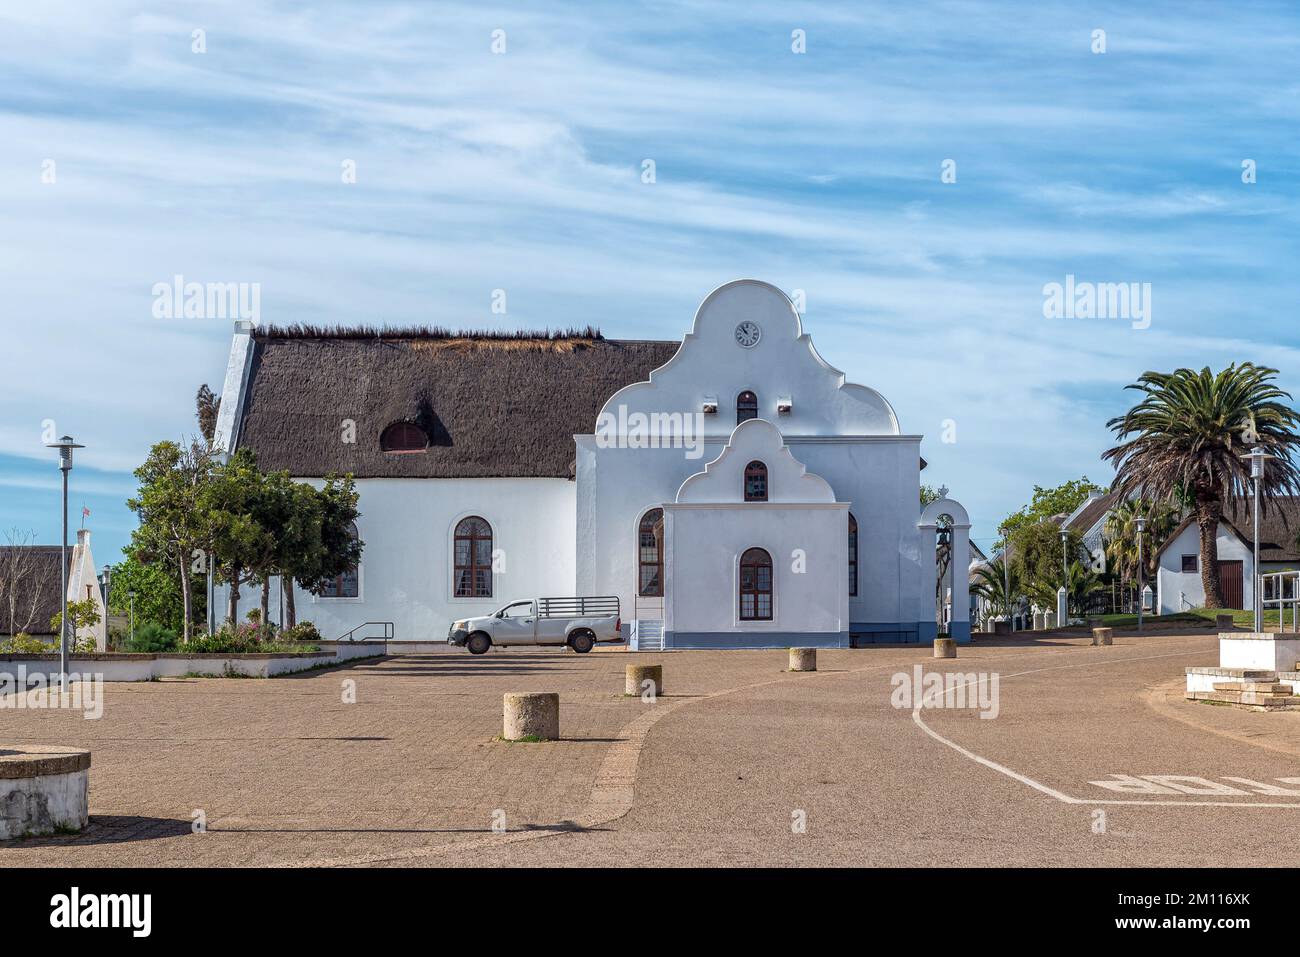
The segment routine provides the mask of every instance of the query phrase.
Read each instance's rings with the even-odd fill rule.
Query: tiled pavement
[[[502,811],[508,830],[564,827],[587,806],[597,769],[621,730],[649,706],[623,695],[623,667],[632,657],[607,650],[584,657],[561,651],[522,648],[476,658],[463,654],[394,657],[300,676],[271,679],[198,679],[106,685],[103,718],[87,721],[75,712],[0,710],[0,740],[6,743],[66,745],[91,749],[91,826],[81,833],[0,844],[0,866],[65,864],[208,865],[296,864],[382,856],[388,852],[491,836],[495,812]],[[781,653],[722,655],[712,663],[673,654],[665,697],[669,700],[781,675]],[[562,742],[514,745],[499,741],[503,691],[559,690],[562,695]],[[207,833],[193,834],[191,823],[197,810],[206,816]],[[356,682],[356,704],[343,703],[344,681]],[[640,663],[663,659],[639,654]]]
[[[0,866],[32,864],[639,864],[1231,864],[1251,860],[1261,831],[1294,830],[1300,821],[1300,797],[1229,796],[1223,808],[1193,806],[1206,799],[1180,793],[1146,807],[1123,801],[1108,808],[1109,831],[1096,832],[1094,811],[1118,795],[1093,783],[1117,773],[1202,775],[1214,781],[1280,782],[1300,774],[1295,755],[1247,737],[1262,731],[1274,742],[1297,741],[1300,715],[1264,715],[1269,724],[1246,723],[1237,711],[1151,700],[1188,665],[1213,662],[1214,637],[1198,636],[1119,638],[1113,648],[1090,648],[1084,638],[970,647],[956,661],[936,662],[918,647],[821,652],[816,675],[786,674],[784,652],[701,652],[632,656],[606,651],[586,656],[539,650],[399,657],[291,678],[183,681],[109,686],[103,720],[85,721],[70,713],[0,711],[0,742],[79,745],[92,749],[91,828],[79,835],[0,844]],[[917,664],[941,670],[1001,672],[1001,715],[987,722],[972,712],[926,712],[925,722],[950,743],[927,735],[909,712],[890,706],[891,675]],[[543,745],[498,742],[503,691],[559,690],[565,740]],[[663,662],[668,695],[654,707],[622,695],[623,667],[629,660]],[[1064,802],[971,757],[975,754],[1073,797]],[[791,809],[807,810],[807,833],[791,833]],[[208,833],[190,833],[192,810],[207,812]],[[342,703],[342,681],[356,680],[357,704]],[[496,809],[506,812],[507,834],[490,831]]]

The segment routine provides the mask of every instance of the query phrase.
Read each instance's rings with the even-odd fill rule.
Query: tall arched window
[[[638,594],[643,597],[664,597],[663,575],[663,538],[664,518],[662,508],[648,510],[640,521],[638,532]]]
[[[856,596],[858,592],[858,526],[855,516],[850,512],[848,518],[848,561],[849,583],[849,596]]]
[[[394,453],[422,452],[426,450],[428,443],[427,435],[419,425],[409,422],[396,422],[386,427],[381,434],[380,443],[382,452]]]
[[[342,574],[327,580],[317,593],[318,597],[329,598],[359,598],[359,566],[354,566]],[[358,538],[358,531],[355,523],[350,523],[348,530],[349,536],[354,540]]]
[[[740,392],[736,399],[737,424],[758,417],[758,400],[756,394],[752,391],[747,390]]]
[[[739,617],[741,621],[764,620],[773,620],[773,570],[771,556],[762,548],[750,548],[743,553],[740,564],[739,587]]]
[[[492,530],[488,522],[481,517],[471,516],[460,521],[456,526],[454,538],[454,597],[492,598]]]
[[[766,465],[760,461],[752,461],[746,466],[744,476],[744,502],[768,502],[768,473]]]

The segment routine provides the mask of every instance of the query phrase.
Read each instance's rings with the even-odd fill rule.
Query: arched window
[[[487,521],[477,515],[460,520],[455,529],[454,540],[454,597],[483,598],[492,598],[492,529]]]
[[[752,391],[747,390],[741,392],[737,397],[736,403],[737,417],[737,424],[758,417],[758,400],[756,394]]]
[[[359,566],[353,566],[344,573],[326,581],[317,593],[318,597],[329,598],[359,598]],[[358,531],[355,523],[350,523],[348,530],[349,536],[354,540],[358,538]]]
[[[741,621],[772,620],[773,602],[773,570],[771,556],[762,548],[750,548],[743,553],[740,564],[739,589],[739,617]]]
[[[858,592],[858,526],[855,516],[850,512],[848,518],[848,561],[849,583],[849,596],[856,596]]]
[[[428,445],[427,435],[418,424],[407,422],[397,422],[389,425],[383,431],[380,439],[381,451],[388,453],[399,453],[422,452],[426,450]]]
[[[766,465],[760,461],[752,461],[746,466],[744,476],[744,502],[768,502],[768,474]]]
[[[648,510],[640,521],[638,532],[638,594],[642,597],[664,597],[663,577],[663,540],[664,518],[662,508]]]

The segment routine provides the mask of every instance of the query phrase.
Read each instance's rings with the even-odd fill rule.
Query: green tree
[[[1250,466],[1241,456],[1257,444],[1275,457],[1266,463],[1261,488],[1263,511],[1273,497],[1300,491],[1300,475],[1291,459],[1300,436],[1295,431],[1300,418],[1287,403],[1292,397],[1273,383],[1278,371],[1248,363],[1233,364],[1215,375],[1207,366],[1199,372],[1184,368],[1170,373],[1145,372],[1130,388],[1142,393],[1142,399],[1125,414],[1107,422],[1119,442],[1102,456],[1117,467],[1112,489],[1125,497],[1139,495],[1155,501],[1174,501],[1180,494],[1190,501],[1199,531],[1202,581],[1208,608],[1224,607],[1218,569],[1216,537],[1225,502],[1248,491]]]
[[[170,564],[143,562],[129,545],[124,551],[125,558],[112,568],[109,608],[120,614],[127,613],[133,604],[137,623],[152,622],[178,632],[183,631],[184,605],[178,569]],[[206,613],[206,595],[203,589],[196,589],[191,597],[195,619],[202,620]]]
[[[145,462],[133,473],[140,484],[136,496],[126,502],[139,518],[140,525],[132,534],[131,552],[143,561],[164,563],[175,570],[181,591],[183,635],[187,641],[190,637],[193,618],[191,567],[196,554],[207,551],[213,536],[210,517],[204,503],[216,469],[214,455],[206,445],[192,440],[187,448],[169,440],[154,445]]]
[[[249,449],[239,449],[215,470],[198,505],[205,516],[209,533],[207,550],[215,563],[218,577],[229,585],[227,620],[237,625],[241,586],[256,579],[258,571],[267,568],[267,556],[274,554],[274,533],[259,520],[265,515],[264,476],[257,467],[255,454]]]
[[[1177,506],[1167,502],[1155,503],[1140,499],[1125,500],[1115,506],[1104,525],[1103,534],[1108,565],[1123,582],[1137,581],[1138,546],[1137,517],[1144,517],[1146,522],[1142,548],[1145,577],[1150,578],[1155,575],[1156,553],[1180,522],[1180,511]]]
[[[310,592],[317,592],[329,581],[359,565],[365,544],[354,535],[359,498],[352,475],[327,475],[321,490],[302,485],[295,511],[293,534],[287,538],[281,565],[282,573],[291,578],[286,589],[286,624],[291,627],[296,623],[296,607],[293,600],[293,581]]]
[[[1012,565],[1017,571],[1026,593],[1040,608],[1054,608],[1056,590],[1065,581],[1065,561],[1077,562],[1083,551],[1083,540],[1076,530],[1067,531],[1066,543],[1062,544],[1060,527],[1052,522],[1042,521],[1029,525],[1025,525],[1010,531]]]
[[[1009,568],[1001,562],[979,566],[975,571],[975,581],[971,587],[971,592],[989,603],[997,614],[1010,617],[1014,605],[1020,601],[1022,594],[1019,576],[1013,565]]]
[[[1030,503],[1006,518],[999,528],[1003,535],[1021,528],[1043,522],[1058,515],[1068,515],[1087,499],[1090,493],[1106,491],[1084,476],[1076,480],[1071,480],[1052,488],[1035,485]],[[994,548],[1002,548],[1005,538],[995,543]]]
[[[93,599],[87,598],[82,600],[68,602],[67,607],[71,623],[69,633],[72,650],[83,653],[95,650],[95,641],[94,637],[78,638],[78,632],[85,628],[92,628],[99,624],[101,617]],[[50,621],[50,631],[57,635],[62,635],[63,612],[61,610],[53,615]]]

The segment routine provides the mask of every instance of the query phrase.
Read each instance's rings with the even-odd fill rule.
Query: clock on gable
[[[737,325],[734,332],[736,343],[745,348],[752,348],[760,341],[762,333],[760,326],[754,321],[746,320]]]

